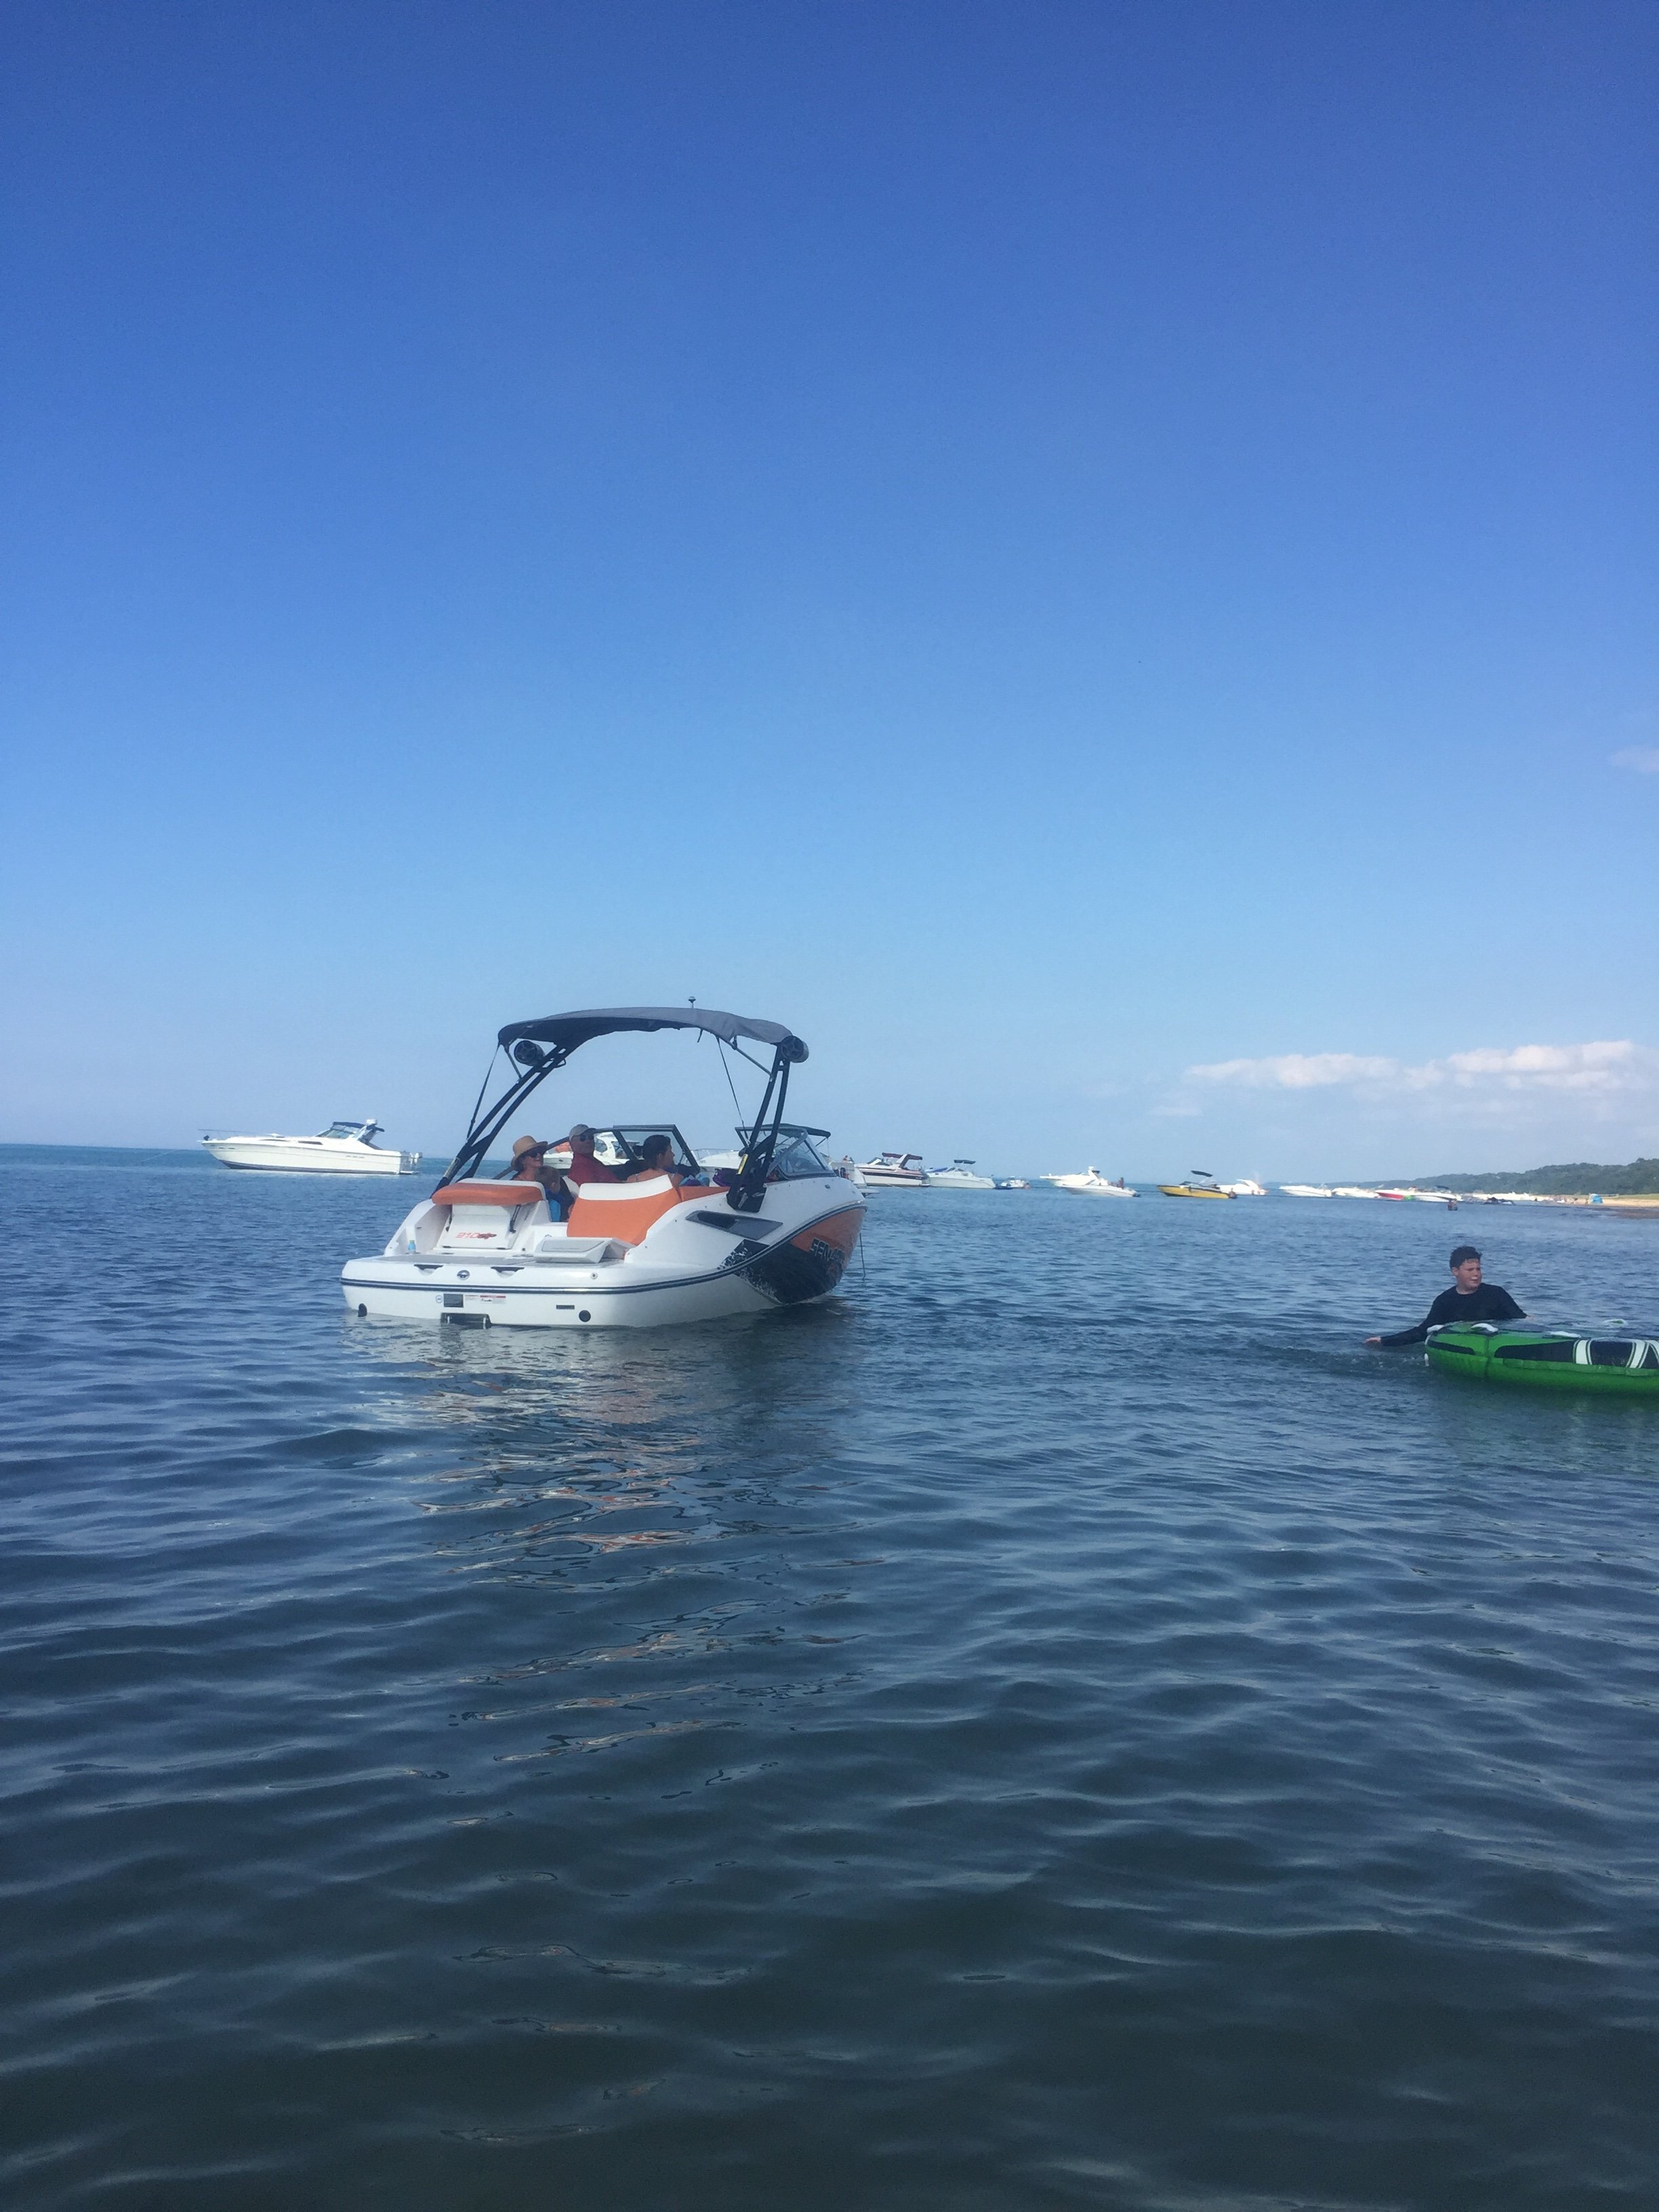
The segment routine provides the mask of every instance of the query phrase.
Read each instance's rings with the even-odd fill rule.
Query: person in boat
[[[1391,1334],[1366,1337],[1366,1346],[1395,1348],[1424,1341],[1430,1329],[1443,1326],[1524,1319],[1524,1311],[1504,1287],[1483,1282],[1481,1255],[1474,1247],[1465,1244],[1453,1249],[1449,1261],[1454,1284],[1436,1298],[1424,1321],[1408,1329]]]
[[[614,1170],[597,1158],[595,1152],[596,1131],[592,1125],[575,1124],[564,1141],[571,1154],[570,1166],[563,1172],[567,1185],[577,1187],[586,1182],[614,1182],[620,1179]]]
[[[562,1218],[568,1208],[562,1177],[545,1158],[551,1141],[523,1135],[514,1143],[512,1179],[538,1183],[556,1218]]]
[[[641,1147],[641,1166],[628,1176],[629,1181],[641,1181],[667,1176],[677,1188],[687,1179],[676,1165],[672,1139],[665,1134],[654,1134],[646,1139]]]

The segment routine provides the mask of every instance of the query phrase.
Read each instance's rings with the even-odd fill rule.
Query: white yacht
[[[1105,1177],[1097,1167],[1091,1164],[1084,1173],[1046,1176],[1038,1179],[1058,1188],[1083,1194],[1111,1198],[1134,1198],[1138,1193],[1121,1178],[1113,1181]]]
[[[1265,1186],[1254,1179],[1246,1178],[1218,1185],[1221,1189],[1233,1197],[1240,1197],[1267,1194]]]
[[[783,1025],[700,1007],[591,1009],[508,1024],[497,1033],[507,1079],[486,1104],[487,1080],[466,1133],[436,1189],[410,1210],[379,1254],[348,1261],[341,1276],[344,1303],[358,1316],[477,1327],[641,1328],[754,1315],[823,1297],[837,1288],[857,1242],[866,1207],[862,1193],[830,1168],[817,1145],[829,1133],[782,1120],[791,1068],[807,1059],[807,1046]],[[697,1030],[740,1051],[744,1041],[770,1048],[764,1091],[751,1123],[740,1129],[737,1168],[703,1166],[671,1119],[595,1127],[599,1176],[567,1182],[568,1153],[550,1147],[544,1178],[509,1179],[485,1173],[483,1164],[538,1086],[584,1045],[604,1036],[665,1030]],[[654,1174],[643,1166],[651,1135],[667,1137],[672,1167]]]
[[[1324,1186],[1285,1185],[1279,1187],[1283,1194],[1301,1198],[1331,1198],[1338,1194],[1332,1188]]]
[[[927,1178],[928,1188],[967,1190],[990,1190],[997,1188],[994,1179],[979,1176],[974,1172],[974,1161],[958,1158],[949,1168],[928,1171]]]
[[[234,1169],[288,1172],[393,1175],[414,1173],[422,1155],[380,1148],[374,1141],[382,1127],[373,1119],[361,1121],[337,1121],[315,1135],[204,1135],[203,1144],[217,1160]]]
[[[929,1178],[921,1164],[921,1156],[913,1152],[884,1152],[872,1160],[858,1165],[864,1188],[928,1188]]]

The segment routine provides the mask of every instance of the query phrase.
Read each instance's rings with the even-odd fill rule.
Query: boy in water
[[[1482,1322],[1500,1322],[1525,1318],[1524,1312],[1504,1289],[1482,1281],[1481,1255],[1476,1249],[1467,1244],[1453,1249],[1449,1262],[1454,1279],[1454,1285],[1436,1297],[1425,1319],[1412,1328],[1389,1335],[1373,1335],[1364,1340],[1366,1346],[1392,1347],[1423,1342],[1431,1328]]]

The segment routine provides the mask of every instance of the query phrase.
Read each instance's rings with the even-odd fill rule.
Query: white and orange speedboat
[[[807,1047],[783,1026],[702,1008],[626,1008],[574,1012],[507,1025],[497,1036],[510,1072],[506,1085],[486,1107],[488,1076],[465,1138],[434,1194],[410,1212],[380,1255],[348,1261],[341,1276],[345,1303],[361,1316],[478,1325],[546,1327],[650,1327],[754,1314],[821,1298],[836,1288],[858,1239],[866,1206],[862,1194],[826,1163],[815,1141],[829,1133],[783,1121],[790,1068],[807,1058]],[[667,1029],[701,1030],[741,1054],[744,1039],[772,1049],[763,1097],[751,1125],[739,1131],[738,1166],[705,1181],[676,1181],[700,1173],[696,1157],[672,1121],[596,1128],[596,1154],[621,1175],[635,1168],[647,1133],[670,1137],[676,1171],[642,1180],[584,1182],[575,1189],[568,1219],[559,1220],[539,1185],[484,1176],[483,1163],[532,1092],[583,1044],[606,1035]]]

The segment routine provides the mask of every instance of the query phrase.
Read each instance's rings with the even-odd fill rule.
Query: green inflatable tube
[[[1492,1324],[1445,1327],[1431,1332],[1425,1346],[1428,1364],[1442,1371],[1496,1383],[1646,1397],[1659,1404],[1659,1340],[1638,1336],[1594,1337],[1559,1331],[1526,1330]]]

